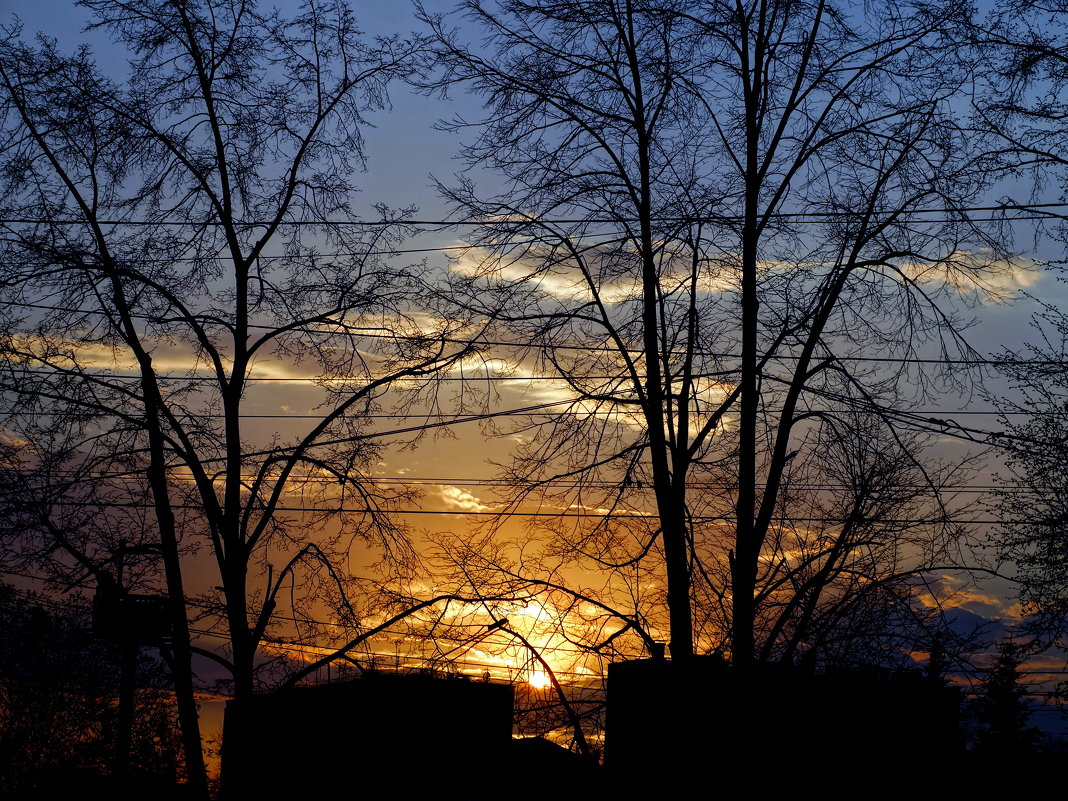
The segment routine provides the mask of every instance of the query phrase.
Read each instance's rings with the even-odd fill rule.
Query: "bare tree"
[[[1034,322],[1038,339],[1025,348],[1004,353],[1000,369],[1009,382],[1009,392],[996,399],[1002,412],[1006,433],[1004,452],[1008,474],[1002,477],[1003,490],[997,508],[1005,523],[996,543],[1000,557],[1014,564],[1016,584],[1026,614],[1025,627],[1040,642],[1064,645],[1068,626],[1068,493],[1064,468],[1068,447],[1068,426],[1064,417],[1068,397],[1068,321],[1063,312],[1049,306]]]
[[[1013,179],[1011,195],[1004,201],[1008,208],[1030,207],[1031,214],[1056,221],[1063,219],[1062,206],[1053,201],[1064,200],[1064,170],[1068,163],[1068,144],[1063,123],[1064,97],[1068,82],[1068,43],[1062,29],[1068,7],[1062,2],[1035,2],[1031,0],[1011,0],[997,5],[970,27],[970,34],[982,57],[982,91],[975,101],[975,125],[985,134],[993,134],[999,146],[994,150],[997,166]],[[1028,176],[1033,180],[1031,197],[1026,199],[1017,193],[1021,176]],[[1059,184],[1059,196],[1052,193]]]
[[[985,183],[987,171],[947,104],[968,78],[969,65],[951,37],[967,15],[962,4],[867,3],[863,10],[826,2],[591,2],[466,2],[461,7],[490,43],[480,51],[463,45],[445,17],[423,14],[435,31],[443,73],[430,90],[462,85],[484,96],[487,115],[463,150],[469,164],[493,168],[507,180],[503,193],[485,198],[467,178],[445,190],[461,219],[483,223],[471,240],[485,255],[457,263],[457,297],[501,323],[499,338],[516,342],[515,359],[560,377],[573,400],[566,412],[523,431],[528,442],[507,474],[517,490],[506,509],[534,499],[562,513],[549,554],[616,574],[648,570],[665,580],[671,655],[680,660],[699,650],[729,652],[735,664],[818,652],[868,598],[885,591],[907,606],[923,569],[955,561],[953,546],[962,535],[945,506],[943,469],[926,460],[906,409],[972,380],[952,359],[973,354],[963,339],[958,303],[983,298],[987,279],[1000,270],[997,246],[960,211]],[[639,613],[636,604],[617,613],[620,623]],[[945,360],[928,370],[919,355]]]
[[[130,54],[130,74],[121,85],[99,72],[86,48],[65,56],[51,40],[26,45],[18,29],[5,30],[0,59],[2,89],[4,390],[11,403],[4,423],[10,431],[69,415],[77,417],[83,459],[112,474],[140,470],[148,486],[144,501],[154,528],[162,582],[172,600],[175,676],[191,783],[204,789],[190,661],[193,649],[225,666],[239,698],[253,692],[264,644],[289,625],[275,613],[298,585],[342,597],[346,570],[336,556],[359,538],[401,558],[410,546],[387,512],[407,496],[375,487],[366,467],[376,448],[367,423],[385,391],[406,381],[417,387],[468,352],[449,340],[464,323],[454,315],[447,324],[415,299],[424,283],[419,271],[389,267],[388,255],[404,231],[385,208],[379,219],[363,225],[352,210],[352,172],[363,163],[361,129],[366,113],[385,107],[387,82],[406,73],[417,43],[394,38],[363,42],[346,4],[310,2],[290,18],[239,0],[85,1],[98,26]],[[305,388],[299,402],[315,412],[269,431],[255,421],[255,412],[280,409],[263,391],[275,370]],[[225,638],[225,650],[192,644],[188,620],[194,615]]]
[[[1008,470],[996,508],[1006,523],[996,542],[1000,556],[1015,565],[1020,598],[1028,615],[1026,626],[1040,642],[1058,641],[1063,645],[1068,626],[1068,546],[1065,535],[1068,518],[1064,467],[1068,437],[1064,416],[1068,392],[1068,316],[1048,295],[1031,299],[1039,309],[1032,317],[1033,338],[1027,345],[1000,352],[999,372],[1008,383],[1007,389],[989,396],[1004,414],[1003,454]],[[1015,0],[1000,4],[974,26],[971,32],[984,57],[984,88],[975,105],[975,124],[998,141],[997,165],[1011,182],[1005,205],[1039,219],[1034,250],[1052,247],[1055,256],[1039,265],[1063,282],[1064,205],[1068,174],[1068,129],[1063,122],[1068,80],[1068,39],[1063,32],[1068,6],[1062,2],[1039,3],[1028,0]],[[1030,192],[1019,192],[1030,183]]]

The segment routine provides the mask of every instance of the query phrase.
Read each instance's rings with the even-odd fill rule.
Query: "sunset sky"
[[[421,553],[428,557],[477,542],[484,529],[478,526],[503,508],[509,489],[495,479],[514,453],[514,445],[533,433],[515,430],[572,397],[565,384],[547,371],[537,374],[534,362],[517,363],[507,351],[490,349],[451,368],[443,385],[440,408],[433,411],[390,395],[382,399],[374,427],[388,434],[371,470],[388,489],[414,488],[420,495],[400,513]],[[479,99],[456,89],[449,98],[427,97],[398,82],[390,88],[391,110],[370,116],[366,129],[366,170],[359,178],[358,212],[374,219],[374,204],[383,203],[395,209],[414,207],[409,219],[444,221],[450,209],[433,187],[434,179],[449,185],[462,166],[456,156],[464,135],[434,129],[436,121],[457,116],[476,122],[482,113]],[[993,287],[1003,297],[981,300],[965,286],[959,289],[975,322],[967,336],[975,350],[994,358],[1005,349],[1017,351],[1036,338],[1029,320],[1040,307],[1023,293],[1068,309],[1068,286],[1041,266],[1064,255],[1057,237],[1017,224],[1014,268]],[[274,354],[259,359],[253,374],[259,381],[248,392],[244,406],[250,439],[292,438],[312,425],[323,396],[305,366]],[[83,32],[87,13],[66,0],[0,0],[0,14],[5,22],[17,15],[27,36],[35,30],[57,38],[65,51],[88,42],[101,66],[120,79],[125,59],[100,32]],[[1019,619],[1019,609],[1006,582],[994,580],[974,584],[957,574],[930,576],[925,604],[957,608],[960,627],[992,621],[990,632],[997,636]],[[558,629],[552,607],[516,604],[509,615],[511,626],[553,655],[548,660],[562,674],[593,675],[598,663],[576,654]],[[951,462],[974,453],[976,470],[950,504],[976,503],[967,513],[985,521],[994,516],[991,490],[1004,467],[982,445],[943,435],[931,452]],[[480,253],[465,250],[462,229],[425,226],[399,247],[397,263],[424,262],[440,276],[465,272]],[[501,678],[521,669],[534,687],[546,686],[545,672],[501,632],[463,649],[476,675],[485,667]],[[972,429],[999,430],[996,408],[986,396],[944,394],[935,402],[915,410]],[[420,28],[410,6],[397,0],[373,0],[352,5],[367,34],[403,34]],[[502,525],[498,537],[525,538],[532,513],[549,516],[583,509],[579,498],[568,507],[517,505],[517,518]],[[153,356],[159,370],[187,371],[193,365],[188,350],[162,342]],[[423,646],[386,635],[373,647],[381,658],[421,657]],[[462,422],[418,434],[410,429],[458,415],[494,414],[507,410],[528,410],[516,416]],[[1000,185],[990,193],[990,203],[1006,198],[1027,202],[1031,186]],[[134,363],[115,362],[104,349],[93,357],[98,367],[132,372]],[[456,618],[487,619],[487,607],[475,603],[452,610]],[[380,551],[355,548],[351,560],[358,571],[381,556]],[[577,570],[566,577],[585,587],[597,587],[600,575]],[[499,189],[500,178],[477,170],[470,175],[482,186]],[[1050,655],[1034,662],[1033,668],[1063,669],[1063,658]],[[437,590],[425,573],[410,589],[413,595]],[[987,390],[993,394],[1008,391],[1004,381],[990,372]],[[211,575],[191,580],[193,591],[212,591]],[[434,0],[425,4],[429,11],[450,11],[453,3]],[[480,34],[461,24],[461,35],[476,44]],[[637,519],[653,509],[627,509]],[[565,285],[544,290],[569,292]],[[452,646],[438,644],[438,655]],[[724,391],[710,384],[709,394]],[[489,386],[493,394],[478,397]]]

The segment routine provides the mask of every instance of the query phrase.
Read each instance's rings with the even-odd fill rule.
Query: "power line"
[[[587,510],[579,512],[557,511],[552,512],[507,510],[419,509],[387,509],[368,507],[346,507],[282,506],[271,507],[271,513],[394,515],[512,518],[594,519],[601,520],[659,520],[659,514],[643,512]],[[854,518],[777,516],[774,522],[778,524],[810,524],[839,525],[851,522],[864,522],[883,525],[1040,525],[1042,521],[1035,521],[973,518],[968,519],[934,516],[927,518],[897,518],[875,517],[858,521]],[[52,503],[54,507],[89,508],[128,508],[150,510],[156,508],[152,503],[137,501],[59,501]],[[688,516],[694,523],[735,522],[737,517],[730,515],[695,515]],[[203,505],[171,503],[168,508],[178,511],[204,511]],[[267,511],[251,507],[250,511]]]
[[[475,220],[448,219],[344,220],[209,220],[70,219],[0,218],[0,225],[87,225],[146,227],[169,226],[256,228],[277,225],[326,228],[349,227],[383,228],[390,227],[504,227],[530,225],[605,225],[638,223],[644,221],[669,224],[737,224],[745,222],[745,216],[733,214],[716,215],[653,215],[643,218],[622,215],[565,218],[499,216]],[[954,208],[936,207],[889,211],[900,218],[929,223],[960,222],[960,215],[980,213],[1006,214],[1012,212],[1024,212],[1020,216],[1008,218],[994,216],[974,221],[1005,221],[1049,219],[1055,209],[1068,208],[1068,201],[1025,204],[1008,203]],[[783,211],[761,215],[768,219],[807,221],[858,219],[872,216],[867,210],[842,209],[838,211]],[[916,216],[943,215],[948,213],[959,216],[951,217],[913,220]],[[1050,209],[1050,213],[1038,213],[1043,209]]]
[[[1019,366],[1066,367],[1068,361],[1061,359],[971,358],[950,359],[916,356],[912,357],[833,355],[833,360],[842,362],[905,364],[923,364],[957,366]],[[476,340],[436,336],[428,338],[436,343],[524,349],[533,348],[543,351],[571,351],[590,353],[590,345],[569,345],[553,343],[536,343],[495,340]],[[46,311],[107,317],[107,312],[99,309],[84,309],[10,300],[6,305]],[[391,333],[375,333],[370,330],[343,333],[353,339],[376,339],[398,342],[418,342],[429,340],[426,336]],[[722,351],[698,351],[699,355],[709,358],[740,359],[741,354]],[[299,333],[339,335],[338,328],[304,328]],[[789,353],[773,355],[775,361],[796,361],[802,357]],[[246,326],[254,330],[275,331],[279,326],[251,323]],[[159,323],[160,316],[131,314],[132,318]],[[644,351],[638,348],[624,349],[630,355],[641,355]],[[685,355],[681,350],[661,353],[657,355]],[[614,347],[604,349],[604,353],[619,353],[619,349]],[[20,333],[31,337],[35,332],[28,330]],[[339,328],[348,328],[347,324],[338,322]],[[180,320],[168,320],[172,322],[185,322]]]
[[[807,412],[825,415],[853,415],[859,413],[878,414],[888,418],[897,418],[900,423],[911,425],[915,430],[952,436],[965,441],[1005,444],[1015,442],[1046,445],[1045,441],[1022,435],[1000,431],[990,431],[962,425],[954,420],[931,416],[917,412],[881,407],[864,399],[840,396],[810,387],[809,393],[852,407],[848,409],[820,409],[810,408]],[[342,438],[316,441],[314,447],[325,447],[411,433],[419,433],[433,429],[517,414],[521,410],[507,410],[503,412],[486,412],[383,431],[374,431]],[[471,380],[494,381],[533,381],[537,380],[560,381],[554,377],[536,376],[525,377],[483,376]],[[523,412],[563,405],[580,405],[584,400],[581,396],[523,408]],[[611,418],[623,413],[597,410],[589,412],[580,409],[572,413],[578,416]],[[246,458],[278,453],[277,448],[246,453]],[[439,378],[421,377],[433,381],[465,381],[463,376],[444,376]],[[172,411],[185,416],[196,416],[195,412],[172,407]],[[35,372],[27,368],[12,368],[25,373]],[[123,376],[133,382],[140,379]],[[222,459],[200,460],[205,463]],[[47,418],[49,413],[41,412],[41,416]],[[97,377],[97,373],[90,373],[89,377]],[[202,381],[212,380],[205,377]]]
[[[429,424],[467,422],[502,416],[520,416],[527,417],[552,416],[548,411],[531,411],[572,403],[571,399],[513,409],[509,409],[479,413],[460,413],[448,414],[438,413],[416,414],[363,413],[355,412],[338,419],[347,420],[354,418],[374,420],[423,420]],[[74,410],[59,410],[55,411],[24,411],[12,412],[11,416],[21,419],[83,418],[85,414]],[[327,414],[243,414],[239,416],[241,420],[262,419],[322,420]],[[226,420],[226,416],[222,414],[191,411],[187,413],[199,419],[212,420]]]
[[[535,491],[542,488],[619,490],[624,480],[613,481],[607,480],[545,479],[513,480],[490,477],[422,477],[369,475],[359,478],[370,485],[385,485],[441,487],[469,487],[519,489]],[[914,483],[895,483],[891,490],[925,490],[942,495],[999,493],[1028,494],[1040,491],[1030,486],[1015,484],[970,484],[958,486],[942,486]],[[49,476],[68,476],[87,481],[107,481],[143,477],[143,470],[83,472],[75,468],[58,469],[52,468],[47,471]],[[848,484],[790,482],[791,491],[830,492],[854,489]],[[687,490],[730,490],[737,488],[737,483],[727,480],[688,480]],[[337,478],[318,475],[291,475],[287,482],[296,487],[308,484],[335,485],[339,483]],[[639,485],[632,480],[627,487],[628,492],[653,491],[655,487],[649,482]],[[249,481],[263,477],[257,473],[241,473],[240,480]],[[18,468],[18,472],[35,475],[39,469],[32,467]],[[172,475],[172,479],[192,481],[192,476]]]
[[[441,382],[502,381],[565,381],[563,377],[547,375],[525,375],[487,374],[483,375],[398,375],[397,382],[419,381],[428,383]],[[25,374],[59,375],[75,377],[79,376],[120,381],[140,382],[140,373],[123,373],[94,368],[86,368],[66,370],[58,367],[39,368],[8,365],[4,370]],[[375,381],[375,376],[277,376],[263,377],[249,376],[242,378],[242,382],[267,383],[314,383],[337,384]],[[154,376],[159,380],[195,383],[218,383],[216,376],[178,375],[159,372],[153,372]],[[580,380],[627,380],[626,376],[606,374],[582,376]]]
[[[823,414],[854,414],[858,406],[880,414],[902,417],[916,423],[929,424],[967,430],[953,421],[934,415],[1027,416],[1038,414],[1058,415],[1062,412],[1054,409],[1007,412],[992,409],[978,410],[926,410],[896,409],[881,406],[866,399],[831,393],[816,387],[807,387],[809,394],[849,406],[845,409],[807,407],[807,412]],[[439,375],[397,376],[398,382],[481,382],[492,383],[541,382],[545,381],[559,383],[596,381],[615,382],[624,389],[630,381],[626,375],[614,374],[571,376],[502,373],[478,375]],[[7,372],[29,375],[80,377],[137,383],[143,380],[139,374],[125,374],[98,369],[68,370],[56,367],[40,368],[8,365]],[[241,380],[248,383],[307,383],[340,384],[373,381],[373,377],[283,376],[257,377],[250,376]],[[591,400],[578,394],[568,398],[515,410],[464,415],[428,415],[441,420],[473,420],[528,412],[567,404],[578,405]],[[218,379],[212,376],[154,374],[156,379],[197,384],[217,383]],[[576,413],[590,416],[616,416],[624,414],[627,410],[581,410]],[[617,403],[626,403],[632,407],[637,404],[629,394],[623,394],[615,401],[603,398],[595,399],[607,406]],[[407,419],[425,419],[423,415],[376,415],[380,418]],[[33,410],[27,413],[31,416],[50,417],[52,412]],[[717,378],[719,373],[699,373],[690,378]],[[175,406],[174,411],[202,417],[200,413]],[[977,433],[1002,436],[1001,432],[981,432],[970,428]],[[299,417],[295,415],[262,415],[266,417]],[[61,410],[57,416],[78,414]]]
[[[362,251],[331,251],[288,254],[261,254],[256,257],[257,261],[284,261],[298,263],[305,261],[324,260],[339,258],[380,256],[463,251],[485,249],[485,245],[475,244],[458,244],[453,245],[413,248],[392,248]],[[174,263],[201,263],[217,260],[228,260],[232,258],[224,253],[217,253],[212,255],[197,256],[147,257],[137,253],[129,258],[139,263],[169,264]],[[610,244],[619,240],[617,236],[593,244]],[[35,266],[33,262],[22,262],[19,267]],[[542,240],[532,239],[527,244],[535,245]],[[514,243],[518,246],[524,243]]]
[[[516,374],[488,373],[480,375],[435,375],[397,376],[400,382],[422,381],[427,382],[487,381],[491,382],[532,381],[582,382],[587,381],[617,381],[625,385],[632,381],[626,373],[582,374]],[[1,369],[14,373],[71,376],[84,376],[93,378],[139,382],[143,376],[132,367],[129,373],[109,371],[103,368],[87,367],[65,369],[57,366],[27,367],[16,365],[7,365]],[[885,359],[877,357],[858,357],[854,360],[911,364],[927,363],[949,365],[990,365],[1013,364],[1021,366],[1033,366],[1054,365],[1068,369],[1068,361],[1023,360],[1012,362],[1000,360],[959,360]],[[242,376],[242,382],[270,383],[302,383],[317,382],[328,384],[377,380],[374,375],[350,375],[342,376],[320,375],[297,375],[293,376]],[[153,371],[153,376],[160,380],[199,383],[219,383],[219,378],[212,375],[193,375],[159,371]],[[690,379],[723,377],[724,371],[690,373]]]
[[[909,414],[922,415],[1021,417],[1063,416],[1066,412],[1056,409],[1038,409],[1030,411],[962,410],[908,410]],[[424,420],[431,421],[466,420],[471,414],[459,412],[450,414],[438,413],[423,414],[409,413],[365,413],[355,412],[344,419],[355,418],[373,420]],[[263,419],[286,420],[322,420],[325,414],[283,413],[249,413],[240,415],[241,420]],[[20,419],[45,419],[71,417],[78,418],[86,416],[81,411],[60,409],[53,411],[20,411],[13,414]],[[504,410],[491,413],[496,416],[537,417],[556,417],[555,413],[517,410]],[[225,420],[226,416],[218,413],[190,412],[199,419],[212,420]],[[617,416],[619,412],[584,411],[583,416]],[[580,402],[581,398],[557,401],[552,406]],[[851,414],[846,410],[825,410],[821,413],[839,414]]]

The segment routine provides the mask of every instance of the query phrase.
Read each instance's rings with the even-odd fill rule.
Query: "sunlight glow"
[[[530,686],[536,689],[546,689],[551,686],[551,680],[547,673],[542,668],[532,668],[528,673],[527,682]]]

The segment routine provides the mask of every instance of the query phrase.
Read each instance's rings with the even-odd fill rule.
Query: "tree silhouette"
[[[485,197],[468,178],[442,188],[462,220],[484,224],[468,239],[484,252],[458,261],[456,298],[499,322],[498,339],[514,342],[515,363],[559,377],[570,404],[547,424],[519,429],[525,443],[505,475],[515,488],[503,516],[526,501],[568,513],[548,525],[553,540],[536,559],[529,544],[516,546],[530,570],[565,573],[577,565],[615,575],[606,595],[620,625],[654,614],[653,627],[668,631],[672,657],[684,660],[696,650],[729,652],[735,664],[829,653],[865,620],[912,610],[917,577],[935,565],[950,566],[960,536],[940,495],[952,473],[923,458],[924,437],[907,407],[971,379],[956,367],[924,367],[918,356],[931,351],[948,360],[971,355],[954,308],[1000,269],[993,243],[958,211],[983,187],[988,174],[948,103],[970,74],[967,59],[951,38],[967,18],[961,4],[865,4],[863,11],[828,2],[633,3],[594,0],[576,3],[464,2],[460,8],[485,36],[488,48],[466,47],[446,17],[423,14],[435,30],[442,74],[427,90],[463,85],[484,97],[486,119],[453,125],[473,134],[462,151],[469,164],[496,170],[506,181],[503,192]],[[637,586],[665,584],[666,621],[650,609]],[[884,619],[867,630],[897,631]]]
[[[1044,3],[1033,0],[1010,0],[996,6],[972,26],[971,36],[982,52],[982,78],[985,91],[980,94],[975,105],[975,122],[979,128],[995,135],[999,145],[991,152],[997,159],[993,163],[1013,177],[1013,191],[1019,186],[1019,177],[1030,175],[1033,180],[1031,202],[1026,201],[1015,192],[1005,201],[1008,206],[1033,206],[1031,211],[1040,219],[1063,222],[1063,214],[1047,194],[1052,182],[1060,183],[1063,200],[1064,169],[1068,164],[1068,135],[1063,124],[1065,91],[1068,86],[1068,40],[1063,29],[1067,8],[1063,2]]]
[[[974,750],[1004,756],[1034,753],[1038,745],[1039,731],[1029,725],[1030,714],[1027,701],[1027,689],[1020,683],[1021,675],[1019,669],[1024,651],[1019,645],[1011,640],[1005,640],[999,644],[996,658],[982,686],[982,693],[978,701],[977,717],[980,725]]]
[[[86,609],[53,608],[46,598],[30,596],[10,586],[0,584],[0,723],[5,734],[0,752],[0,787],[5,795],[35,797],[67,792],[103,778],[111,772],[124,739],[119,718],[120,671],[118,650],[91,637]],[[142,653],[136,664],[135,695],[129,756],[131,776],[147,789],[155,781],[161,789],[174,786],[181,768],[181,744],[175,730],[175,708],[160,664]]]
[[[1068,367],[1068,317],[1045,298],[1032,298],[1040,307],[1032,319],[1033,338],[1026,346],[1001,352],[999,370],[1009,383],[1008,391],[990,397],[1004,414],[1004,454],[1010,474],[1003,479],[1004,491],[997,508],[1007,523],[998,537],[999,556],[1016,564],[1020,597],[1026,608],[1029,633],[1045,641],[1062,640],[1068,629],[1068,511],[1064,466],[1068,451]],[[1059,249],[1065,236],[1064,215],[1054,200],[1054,187],[1063,201],[1068,161],[1068,133],[1063,122],[1068,82],[1068,42],[1063,31],[1068,9],[1063,3],[1041,4],[1025,0],[1005,3],[973,34],[984,49],[987,92],[977,105],[976,121],[999,138],[999,166],[1019,185],[1022,177],[1032,177],[1030,200],[1013,197],[1008,202],[1026,207],[1043,221],[1040,231],[1055,232],[1049,241]],[[1041,266],[1052,272],[1063,272],[1063,261],[1059,256]]]
[[[1011,473],[1002,480],[1006,488],[997,506],[1005,522],[996,544],[1000,557],[1015,564],[1018,594],[1024,605],[1025,624],[1030,634],[1044,641],[1064,644],[1068,628],[1068,496],[1064,467],[1068,452],[1068,426],[1065,421],[1068,401],[1068,373],[1064,366],[1068,357],[1068,321],[1061,312],[1049,306],[1034,321],[1038,340],[1022,350],[1005,353],[1000,369],[1010,382],[1011,392],[995,399],[1006,418],[1005,462]]]
[[[361,225],[352,208],[353,171],[362,165],[364,116],[385,106],[388,81],[407,73],[416,43],[395,38],[364,42],[344,2],[311,2],[289,17],[237,0],[85,0],[94,20],[130,57],[130,72],[121,85],[99,72],[87,48],[66,56],[47,38],[27,45],[17,27],[5,30],[0,50],[2,201],[4,389],[12,399],[4,423],[10,431],[73,421],[70,455],[119,480],[137,470],[148,491],[125,501],[134,508],[146,504],[155,529],[160,582],[172,600],[174,674],[191,784],[205,792],[192,677],[190,617],[223,634],[226,647],[197,650],[229,670],[238,698],[254,692],[266,641],[284,644],[302,636],[292,623],[307,612],[299,602],[346,605],[342,530],[401,559],[410,550],[404,532],[387,513],[408,496],[374,486],[365,469],[375,450],[365,416],[379,407],[382,393],[406,380],[427,390],[425,379],[462,358],[468,349],[449,341],[465,321],[454,315],[443,322],[414,300],[425,283],[419,271],[390,267],[386,258],[404,231],[384,207],[372,225]],[[249,416],[269,397],[259,389],[296,369],[306,371],[304,399],[314,419],[271,432]],[[275,613],[288,595],[298,600],[286,624]]]

